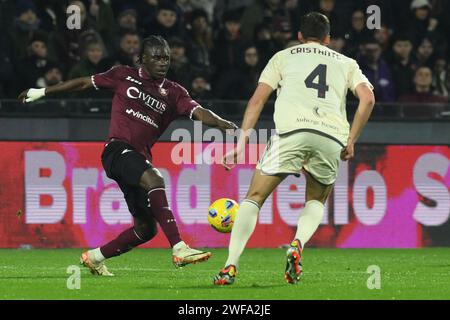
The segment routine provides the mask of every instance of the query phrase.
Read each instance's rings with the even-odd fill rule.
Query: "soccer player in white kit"
[[[328,48],[330,40],[330,24],[327,17],[317,12],[312,12],[302,17],[299,38],[302,44],[280,51],[273,56],[261,74],[258,86],[248,103],[241,128],[242,132],[236,148],[224,157],[224,166],[229,169],[243,154],[251,131],[254,127],[267,100],[273,91],[277,90],[274,115],[276,134],[272,136],[262,156],[257,165],[246,197],[241,203],[231,235],[228,258],[223,269],[214,277],[214,285],[228,285],[234,282],[237,271],[238,261],[256,225],[259,212],[265,200],[288,174],[299,175],[302,170],[306,177],[306,202],[299,219],[296,234],[287,251],[285,277],[287,283],[298,283],[302,270],[302,250],[321,222],[324,212],[324,204],[334,185],[338,172],[339,160],[347,161],[354,156],[354,146],[372,111],[375,102],[373,87],[361,71],[356,61]],[[347,120],[346,111],[346,96],[349,88],[360,101],[351,128]]]

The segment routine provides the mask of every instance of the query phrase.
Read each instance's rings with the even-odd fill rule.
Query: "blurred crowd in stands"
[[[450,88],[449,62],[450,24],[450,1],[443,0],[232,0],[91,0],[74,1],[52,0],[0,0],[0,98],[15,98],[23,89],[45,87],[65,80],[102,72],[117,64],[135,66],[142,39],[151,34],[162,35],[171,47],[171,67],[167,77],[184,85],[195,99],[247,100],[256,87],[261,70],[275,52],[298,44],[297,34],[301,15],[311,11],[319,11],[330,18],[332,30],[330,47],[357,60],[365,74],[373,84],[378,102],[447,102]],[[368,30],[366,8],[373,3],[381,8],[381,29]],[[78,5],[81,15],[81,30],[68,30],[66,8],[70,5]],[[75,97],[102,98],[110,94],[100,91],[76,93]]]

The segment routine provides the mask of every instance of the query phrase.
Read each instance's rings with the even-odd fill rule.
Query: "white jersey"
[[[300,129],[313,129],[331,136],[339,140],[342,144],[346,145],[350,128],[346,114],[346,96],[349,89],[353,91],[360,83],[367,83],[372,86],[368,80],[363,74],[355,60],[347,57],[318,43],[309,43],[299,45],[280,51],[273,56],[261,74],[259,81],[267,84],[278,92],[275,104],[274,121],[277,132],[281,134]]]

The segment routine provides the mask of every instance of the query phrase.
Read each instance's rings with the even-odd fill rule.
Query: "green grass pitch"
[[[107,264],[109,268],[116,276],[112,278],[93,276],[85,269],[81,269],[80,290],[67,289],[68,265],[78,265],[79,249],[27,250],[0,249],[0,299],[182,299],[287,299],[291,300],[302,299],[450,299],[450,248],[408,249],[321,249],[307,248],[304,253],[304,273],[301,282],[296,285],[288,285],[284,279],[284,249],[247,249],[241,259],[239,273],[235,285],[227,287],[213,287],[212,278],[225,261],[227,249],[212,249],[213,257],[207,262],[175,270],[171,263],[171,251],[166,249],[136,249],[119,257],[111,259]],[[367,280],[371,275],[366,271],[370,265],[380,266],[381,274],[381,288],[369,290],[367,286]]]

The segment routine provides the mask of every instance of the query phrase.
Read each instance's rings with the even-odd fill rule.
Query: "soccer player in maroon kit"
[[[104,260],[124,253],[152,239],[157,233],[156,221],[160,225],[173,250],[172,261],[178,267],[207,260],[212,253],[189,248],[181,239],[176,222],[167,200],[164,181],[160,172],[152,166],[151,148],[172,121],[181,116],[187,116],[194,120],[201,120],[203,124],[223,130],[238,128],[232,122],[224,120],[209,110],[202,107],[190,97],[187,91],[180,85],[165,78],[170,65],[170,50],[166,41],[161,36],[150,36],[143,41],[140,56],[141,67],[116,66],[106,72],[70,80],[47,88],[26,90],[20,94],[18,99],[24,103],[34,101],[44,96],[62,92],[72,92],[92,88],[99,89],[104,88],[114,91],[108,139],[101,157],[103,166],[108,177],[114,179],[122,190],[130,212],[134,219],[134,226],[124,231],[114,240],[98,248],[84,252],[79,261],[94,274],[112,276],[104,264]]]

